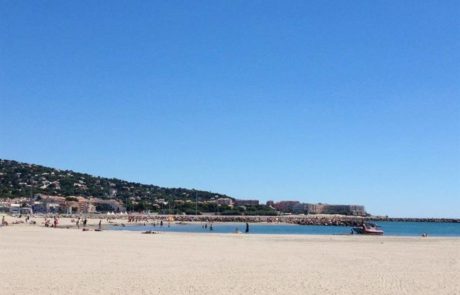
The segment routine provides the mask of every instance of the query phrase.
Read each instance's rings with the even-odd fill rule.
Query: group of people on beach
[[[59,220],[58,216],[54,216],[52,219],[53,220],[51,224],[51,219],[52,218],[45,217],[45,219],[44,223],[45,227],[50,227],[57,228],[58,224],[59,224]]]
[[[79,216],[75,222],[78,229],[80,228],[80,223],[81,219]],[[85,217],[82,222],[84,228],[86,227],[87,223],[87,218]]]
[[[26,215],[24,222],[23,220],[17,220],[17,219],[12,221],[11,223],[12,225],[21,224],[30,224],[35,225],[36,223],[36,221],[35,220],[31,220],[31,216],[30,215]],[[5,219],[5,216],[2,216],[2,218],[0,226],[7,226],[11,224]],[[20,219],[24,216],[20,215],[17,217]]]

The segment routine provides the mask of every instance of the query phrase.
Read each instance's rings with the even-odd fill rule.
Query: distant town
[[[273,213],[268,215],[297,214],[331,214],[355,216],[367,216],[364,206],[354,205],[342,205],[314,204],[302,203],[298,201],[278,201],[280,202],[269,201],[265,204],[260,204],[259,200],[246,200],[227,198],[214,198],[204,201],[197,201],[195,205],[192,200],[179,200],[169,201],[162,199],[156,199],[150,207],[154,209],[133,210],[138,207],[136,200],[130,200],[132,211],[123,203],[114,199],[88,198],[80,196],[69,196],[67,197],[38,194],[31,197],[24,197],[12,199],[3,199],[0,203],[0,212],[15,214],[53,213],[66,214],[122,213],[135,212],[141,213],[172,214],[177,214],[177,208],[182,208],[185,206],[189,208],[196,206],[195,214],[218,215],[244,215],[245,212],[251,213],[254,208],[267,207],[266,213]],[[214,211],[206,210],[202,208],[211,208],[215,209]],[[186,214],[184,211],[180,214]],[[229,214],[233,212],[237,214]]]

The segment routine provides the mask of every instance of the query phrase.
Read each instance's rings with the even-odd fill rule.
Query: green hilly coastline
[[[17,162],[18,161],[0,159],[0,198],[12,198],[29,197],[33,194],[40,194],[53,195],[67,197],[73,196],[92,197],[106,199],[114,199],[124,202],[127,200],[133,200],[144,204],[146,208],[155,201],[160,199],[172,201],[181,200],[194,200],[205,201],[218,198],[230,198],[228,195],[199,190],[180,188],[168,188],[157,186],[126,181],[114,178],[105,178],[77,172],[70,170],[62,170],[33,164]]]

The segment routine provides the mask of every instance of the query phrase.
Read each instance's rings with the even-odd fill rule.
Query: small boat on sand
[[[360,226],[352,228],[354,229],[352,230],[358,234],[371,235],[383,235],[384,233],[384,231],[378,226],[372,223],[364,223]]]

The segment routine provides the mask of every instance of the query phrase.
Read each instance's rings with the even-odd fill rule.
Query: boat
[[[354,229],[352,230],[358,234],[369,235],[383,235],[384,233],[384,232],[380,227],[375,224],[371,223],[364,223],[360,226],[352,228]]]

